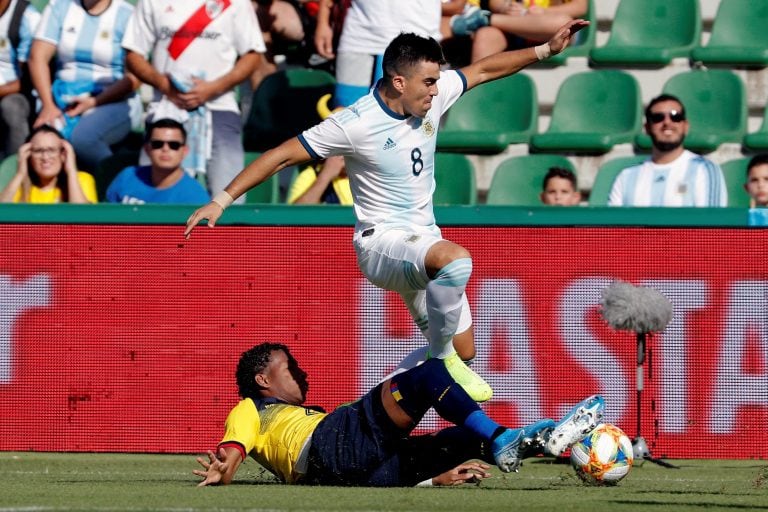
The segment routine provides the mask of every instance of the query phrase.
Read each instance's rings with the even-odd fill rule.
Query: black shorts
[[[432,434],[417,436],[409,436],[409,432],[396,426],[385,412],[381,399],[381,384],[356,402],[339,407],[319,423],[312,436],[307,473],[300,483],[313,485],[364,486],[388,487],[411,486],[441,473],[469,459],[478,458],[488,459],[482,440],[462,427],[451,427]]]

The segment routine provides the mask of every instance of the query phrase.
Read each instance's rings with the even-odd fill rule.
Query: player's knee
[[[463,288],[468,281],[472,271],[473,266],[471,258],[466,257],[464,258],[457,258],[445,265],[434,275],[433,280],[444,286],[450,286],[464,289]]]

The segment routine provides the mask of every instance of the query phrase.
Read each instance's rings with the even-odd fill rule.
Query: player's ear
[[[401,94],[404,90],[405,84],[404,85],[405,79],[406,78],[401,75],[395,75],[392,79],[392,84],[396,91],[400,92]]]
[[[268,388],[269,386],[269,380],[264,374],[260,373],[255,375],[254,379],[257,385],[262,388]]]

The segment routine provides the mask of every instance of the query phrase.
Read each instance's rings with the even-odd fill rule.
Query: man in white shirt
[[[491,387],[461,361],[473,358],[475,353],[471,315],[464,291],[472,269],[471,254],[463,247],[442,238],[433,214],[432,197],[435,188],[434,157],[440,117],[465,91],[483,83],[510,75],[531,64],[564,50],[576,32],[589,23],[582,20],[575,20],[563,26],[549,42],[537,47],[496,54],[459,70],[440,71],[444,61],[441,47],[436,40],[411,33],[397,35],[384,53],[384,78],[363,98],[296,137],[265,153],[246,168],[210,203],[195,211],[187,221],[186,237],[203,218],[211,228],[233,200],[281,169],[315,158],[343,155],[352,190],[357,221],[353,240],[360,268],[372,284],[399,293],[428,342],[427,357],[442,359],[452,377],[476,401],[487,401],[492,395]]]
[[[160,0],[140,0],[128,24],[122,45],[127,51],[126,66],[142,81],[154,87],[156,103],[164,97],[183,112],[194,112],[203,107],[206,112],[206,126],[189,126],[185,115],[174,117],[185,124],[190,139],[203,138],[207,160],[204,164],[209,191],[213,194],[219,192],[242,169],[244,154],[241,137],[242,125],[234,88],[252,74],[259,62],[265,47],[253,7],[249,0],[188,0],[183,2]],[[164,112],[160,117],[172,117],[168,112]]]
[[[722,171],[716,163],[683,148],[683,143],[689,127],[683,104],[677,97],[665,93],[651,100],[644,113],[646,118],[645,128],[652,141],[652,154],[650,159],[621,171],[614,181],[608,200],[608,206],[657,207],[723,207],[727,205],[727,191]]]

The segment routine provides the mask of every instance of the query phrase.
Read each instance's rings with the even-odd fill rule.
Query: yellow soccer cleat
[[[492,397],[493,392],[490,386],[475,372],[466,365],[460,358],[456,352],[442,360],[443,361],[449,373],[456,383],[460,385],[475,402],[484,402],[488,400]]]

